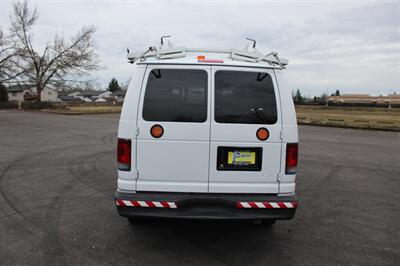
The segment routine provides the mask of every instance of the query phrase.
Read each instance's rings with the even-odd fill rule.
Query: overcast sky
[[[96,42],[104,70],[93,73],[93,77],[105,85],[114,76],[121,82],[127,81],[131,73],[131,66],[126,61],[126,47],[133,51],[142,50],[151,45],[158,45],[160,35],[173,35],[172,42],[178,46],[217,48],[241,48],[246,44],[245,37],[257,39],[258,48],[263,51],[270,49],[278,51],[280,55],[290,60],[287,73],[291,90],[300,89],[306,94],[312,96],[338,89],[343,93],[355,93],[386,94],[396,90],[400,94],[400,1],[336,1],[280,2],[198,1],[185,2],[181,1],[149,1],[31,1],[31,6],[37,6],[40,16],[34,31],[34,44],[39,50],[58,33],[68,37],[74,34],[84,25],[93,25],[97,27]],[[4,28],[8,27],[8,16],[11,10],[12,1],[1,0],[1,24]]]

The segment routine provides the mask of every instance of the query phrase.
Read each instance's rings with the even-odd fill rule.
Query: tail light
[[[296,170],[298,159],[298,143],[289,143],[287,144],[286,155],[286,168],[285,173],[288,174],[296,174]]]
[[[118,170],[126,171],[130,171],[131,167],[131,140],[129,139],[118,139],[117,154]]]

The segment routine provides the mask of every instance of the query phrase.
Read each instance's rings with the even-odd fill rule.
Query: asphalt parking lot
[[[289,221],[278,221],[272,229],[247,223],[195,222],[182,221],[156,222],[133,226],[117,214],[113,200],[116,176],[115,165],[115,145],[118,115],[91,115],[69,116],[34,112],[0,111],[0,265],[63,265],[67,264],[116,265],[266,265],[286,264],[319,265],[323,264],[394,265],[400,263],[400,133],[388,132],[300,126],[300,158],[297,183],[297,193],[300,199],[300,206],[294,219]]]

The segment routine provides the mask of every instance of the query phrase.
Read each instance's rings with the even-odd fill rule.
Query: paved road
[[[0,264],[7,265],[21,264],[46,265],[67,264],[114,265],[228,265],[315,264],[351,264],[400,265],[400,135],[396,133],[315,127],[300,127],[300,161],[297,191],[301,201],[296,217],[290,221],[280,221],[271,229],[243,223],[181,222],[166,222],[132,226],[124,219],[117,215],[113,202],[113,194],[116,178],[114,152],[118,115],[66,116],[42,113],[5,112],[0,111]]]

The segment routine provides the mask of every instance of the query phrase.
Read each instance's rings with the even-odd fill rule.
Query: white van
[[[254,48],[226,51],[164,46],[159,48],[151,47],[146,52],[136,54],[128,53],[128,58],[132,65],[133,76],[123,104],[118,133],[118,188],[115,195],[115,201],[119,214],[133,222],[146,217],[223,219],[250,219],[272,224],[278,219],[290,219],[294,216],[298,203],[295,193],[295,186],[298,146],[298,135],[295,111],[290,91],[286,88],[284,70],[288,62],[273,52],[264,55]]]

